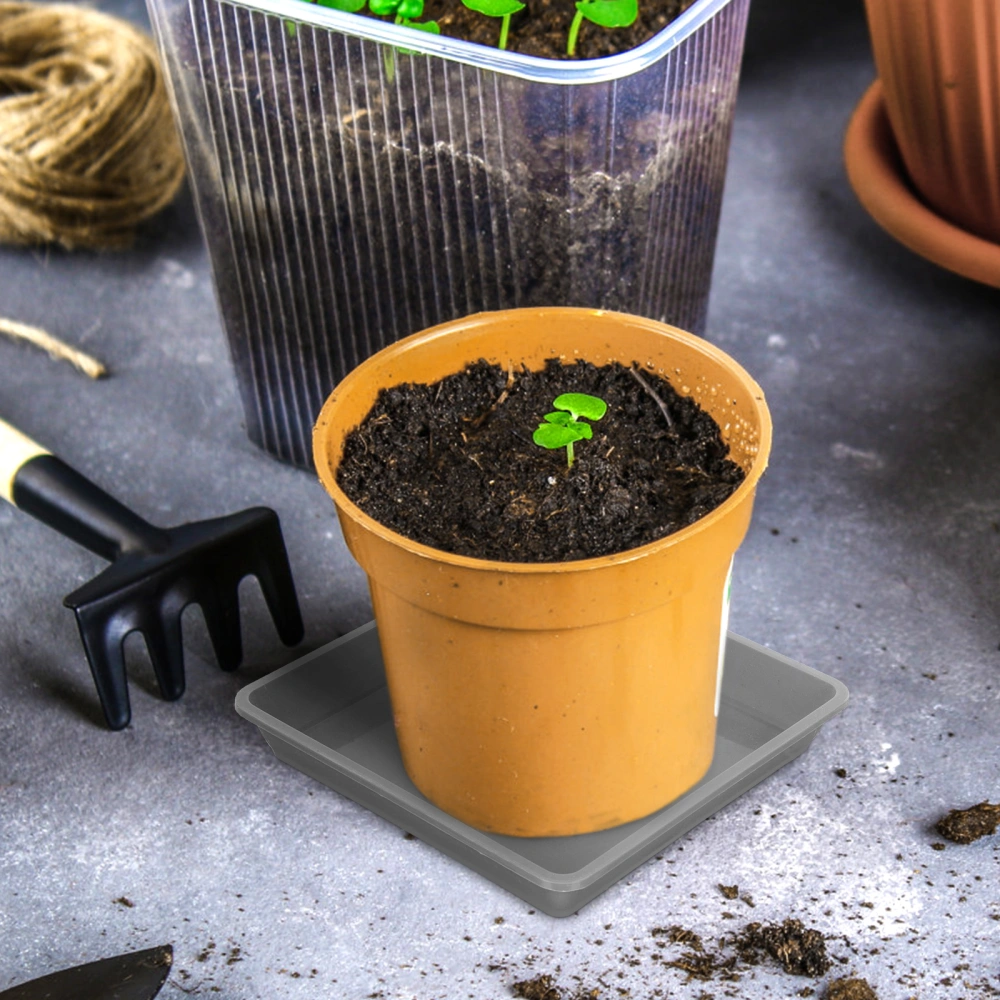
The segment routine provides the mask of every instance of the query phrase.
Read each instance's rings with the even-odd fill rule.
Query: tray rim
[[[1000,245],[967,231],[940,215],[917,195],[903,165],[887,114],[881,80],[876,79],[865,91],[852,112],[843,140],[843,157],[849,183],[865,211],[891,236],[914,253],[942,268],[974,281],[1000,288]]]
[[[408,801],[436,813],[432,820],[416,812],[421,823],[433,823],[441,833],[486,856],[521,880],[526,878],[543,891],[561,893],[579,892],[621,863],[622,856],[640,854],[663,833],[663,828],[694,813],[739,780],[739,776],[753,776],[793,747],[805,744],[790,760],[802,753],[821,726],[845,708],[851,696],[844,682],[728,630],[727,644],[741,645],[780,662],[784,666],[830,685],[833,693],[822,704],[723,771],[698,785],[650,816],[626,838],[574,872],[554,872],[525,857],[487,833],[471,827],[444,812],[420,794],[396,785],[396,794],[388,796],[378,786],[379,774],[349,759],[276,716],[252,704],[251,698],[257,691],[311,661],[377,628],[373,620],[248,684],[237,693],[234,705],[238,714],[256,726],[266,736],[271,735],[363,785],[378,798],[406,810]],[[773,772],[768,772],[755,779],[755,783]],[[671,819],[671,811],[677,812],[677,819]]]

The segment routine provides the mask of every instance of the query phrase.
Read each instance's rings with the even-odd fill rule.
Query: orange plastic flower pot
[[[539,308],[480,314],[414,334],[369,358],[341,382],[322,408],[314,433],[314,458],[322,483],[333,498],[348,547],[368,575],[402,760],[416,788],[443,810],[477,829],[517,836],[560,836],[601,830],[650,814],[685,792],[706,773],[713,755],[731,560],[748,527],[755,488],[766,464],[771,438],[770,419],[760,387],[723,351],[696,337],[650,319],[574,308]],[[366,516],[337,486],[336,473],[346,435],[364,419],[381,388],[405,382],[433,382],[478,359],[539,369],[551,356],[600,364],[636,361],[663,375],[713,415],[746,479],[724,503],[693,525],[655,542],[620,554],[578,561],[537,564],[497,562],[449,554],[405,538]]]
[[[994,0],[865,0],[873,52],[894,137],[912,182],[932,208],[970,233],[1000,243],[1000,5]]]

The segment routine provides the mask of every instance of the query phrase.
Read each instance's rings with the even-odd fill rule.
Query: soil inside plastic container
[[[577,12],[574,0],[526,0],[524,7],[511,16],[505,50],[548,59],[595,59],[628,51],[651,39],[692,5],[696,0],[641,0],[635,21],[630,26],[614,28],[602,27],[584,18],[579,28],[573,56],[567,52],[570,29]],[[435,22],[443,35],[492,47],[499,46],[502,18],[482,14],[467,7],[459,0],[425,0],[423,13],[414,19],[417,23]],[[391,14],[378,19],[391,22],[396,18]],[[358,13],[362,16],[374,16],[366,9]]]
[[[551,59],[586,59],[599,58],[630,50],[650,39],[693,4],[696,0],[640,0],[638,17],[632,25],[624,28],[604,28],[585,20],[581,23],[574,57],[567,55],[567,38],[577,9],[571,0],[528,0],[524,9],[512,16],[506,50]],[[493,47],[498,46],[501,18],[485,16],[468,8],[458,0],[426,0],[423,20],[436,20],[442,34]]]
[[[502,561],[537,562],[576,560],[622,552],[652,542],[695,522],[726,500],[744,479],[744,471],[730,459],[717,423],[689,397],[681,395],[656,372],[616,363],[600,367],[581,360],[567,366],[551,358],[542,370],[509,369],[481,360],[433,384],[408,383],[382,390],[364,421],[347,436],[337,478],[346,495],[371,517],[408,538],[450,553]],[[575,442],[572,467],[565,448],[548,449],[533,442],[533,433],[563,393],[582,393],[600,398],[608,405],[606,415],[591,423],[593,438]]]
[[[705,87],[687,95],[687,114],[668,123],[659,113],[621,114],[612,154],[607,133],[609,111],[597,91],[577,93],[569,113],[546,92],[533,90],[502,108],[487,83],[473,74],[463,83],[462,100],[449,103],[425,80],[421,62],[393,58],[394,88],[377,83],[385,67],[373,61],[370,80],[356,68],[345,82],[322,47],[291,44],[285,49],[246,50],[233,70],[232,89],[245,92],[259,122],[225,111],[228,149],[254,148],[254,134],[276,128],[270,79],[336,80],[351,91],[351,113],[325,117],[305,101],[290,112],[293,135],[314,136],[320,120],[325,141],[301,166],[315,177],[318,205],[292,202],[279,186],[272,195],[254,194],[235,216],[237,238],[252,259],[269,260],[275,251],[275,232],[309,233],[317,218],[340,240],[327,251],[336,263],[334,280],[317,283],[313,303],[300,307],[318,327],[329,314],[354,335],[392,340],[476,310],[569,304],[640,313],[699,334],[703,331],[712,254],[705,233],[714,233],[718,215],[707,212],[724,180],[725,160],[717,155],[729,136],[732,103]],[[386,192],[406,192],[405,225],[389,226],[379,217]],[[669,246],[688,248],[682,267],[670,258]],[[207,49],[222,52],[227,40],[220,34]],[[345,359],[336,381],[353,366]],[[241,300],[233,299],[229,311],[237,314]],[[291,243],[278,255],[293,255]]]

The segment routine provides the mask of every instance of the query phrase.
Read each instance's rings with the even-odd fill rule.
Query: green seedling
[[[502,50],[506,50],[511,16],[524,8],[525,4],[516,0],[462,0],[463,4],[468,8],[476,12],[492,17],[498,17],[502,19],[498,48]]]
[[[581,417],[591,420],[600,420],[607,412],[607,404],[600,398],[580,393],[566,393],[557,397],[553,404],[557,411],[544,415],[544,421],[533,433],[533,443],[548,449],[567,448],[567,465],[571,469],[574,459],[574,443],[579,440],[592,439],[593,433],[591,424],[579,422]]]
[[[576,14],[571,24],[567,44],[567,54],[574,57],[579,30],[584,19],[605,28],[628,27],[634,23],[638,15],[638,0],[576,0]]]
[[[368,0],[308,0],[308,2],[316,3],[317,5],[342,11],[354,13],[362,10]],[[296,35],[296,23],[291,21],[286,21],[285,24],[288,35],[293,39]]]
[[[314,0],[320,6],[351,13],[358,12],[365,6],[366,0]]]
[[[394,16],[394,24],[439,35],[440,29],[436,21],[419,22],[415,19],[422,16],[424,8],[424,0],[369,0],[369,11],[378,16]],[[388,81],[392,82],[395,77],[395,48],[389,47],[384,54],[384,64]],[[401,49],[402,54],[410,54],[411,50]]]
[[[440,33],[439,27],[435,21],[419,22],[416,19],[422,16],[424,8],[424,0],[369,0],[369,8],[372,13],[378,16],[394,16],[394,23],[403,26],[436,34]]]

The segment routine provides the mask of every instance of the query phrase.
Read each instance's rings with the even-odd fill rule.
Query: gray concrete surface
[[[296,656],[277,642],[254,584],[244,585],[247,663],[233,676],[215,667],[198,612],[188,611],[188,692],[177,704],[157,699],[140,641],[129,640],[134,724],[117,735],[104,730],[72,617],[60,601],[102,563],[10,506],[0,516],[0,989],[57,968],[169,941],[177,959],[163,996],[214,995],[223,998],[503,998],[517,981],[550,973],[567,998],[580,991],[605,998],[821,997],[836,976],[863,975],[882,998],[977,1000],[1000,995],[1000,836],[937,851],[933,823],[949,809],[1000,798],[1000,392],[1000,293],[946,273],[894,243],[860,208],[845,179],[840,146],[849,114],[873,75],[860,0],[754,0],[708,322],[711,338],[746,364],[766,389],[776,428],[771,467],[759,490],[755,522],[736,561],[731,626],[737,632],[844,680],[854,697],[845,713],[822,730],[808,753],[694,830],[571,918],[552,919],[281,763],[231,707],[238,688]],[[346,553],[329,503],[311,476],[271,460],[246,441],[191,200],[185,194],[123,255],[0,248],[0,314],[48,328],[104,358],[114,375],[95,384],[27,347],[0,341],[0,412],[154,521],[169,524],[266,502],[281,515],[306,617],[308,650],[370,618],[363,578]],[[792,978],[769,962],[744,972],[740,981],[694,981],[657,959],[655,928],[681,924],[711,942],[753,920],[767,923],[793,916],[826,935],[836,966],[821,979]],[[725,900],[717,884],[737,884],[756,904]],[[144,22],[139,5],[103,5]]]

